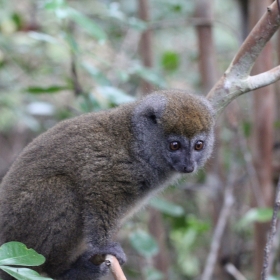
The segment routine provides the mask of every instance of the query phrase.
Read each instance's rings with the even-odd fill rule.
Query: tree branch
[[[270,230],[268,236],[267,243],[265,247],[264,253],[263,270],[261,276],[261,280],[267,280],[269,275],[269,264],[270,254],[273,242],[274,237],[277,230],[277,219],[278,213],[280,209],[280,177],[279,177],[276,194],[276,197],[273,211],[273,215],[271,223]]]
[[[254,76],[250,76],[250,73],[257,58],[267,43],[280,26],[280,20],[277,2],[273,2],[267,9],[267,11],[250,33],[240,48],[227,70],[208,94],[207,97],[213,105],[215,111],[216,117],[220,114],[225,107],[234,99],[240,95],[247,92],[270,84],[276,81],[280,78],[280,70],[279,66],[264,73]]]
[[[127,280],[118,261],[116,257],[112,255],[93,255],[90,259],[89,261],[93,263],[95,265],[100,265],[104,262],[110,269],[113,276],[115,280]]]
[[[233,178],[230,178],[224,194],[224,201],[222,210],[221,210],[219,218],[214,233],[209,254],[208,255],[205,268],[202,275],[201,280],[210,280],[212,277],[213,272],[217,258],[219,248],[220,248],[221,241],[226,224],[229,216],[231,212],[230,211],[232,206],[234,202],[233,191],[234,183],[232,182]]]
[[[241,273],[233,264],[229,263],[228,262],[225,266],[226,271],[231,275],[237,280],[247,280]]]
[[[280,79],[280,66],[278,66],[270,70],[260,74],[252,76],[249,76],[247,80],[248,84],[248,91],[249,91],[260,88],[273,83]]]
[[[105,260],[106,265],[110,267],[112,274],[115,280],[127,280],[118,261],[115,256],[110,255],[106,255]]]

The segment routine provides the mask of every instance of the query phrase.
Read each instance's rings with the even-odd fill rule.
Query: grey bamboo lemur
[[[55,279],[80,280],[99,279],[106,271],[105,264],[95,265],[90,261],[91,256],[98,254],[111,254],[116,256],[122,265],[126,258],[121,246],[111,240],[123,221],[140,207],[149,196],[165,186],[176,174],[193,172],[204,164],[211,154],[214,139],[213,134],[214,119],[210,103],[205,99],[176,90],[155,92],[136,102],[103,112],[86,114],[60,123],[38,137],[24,149],[2,181],[0,192],[0,243],[14,240],[22,242],[45,256],[47,262],[39,269]],[[2,279],[11,279],[3,272]]]

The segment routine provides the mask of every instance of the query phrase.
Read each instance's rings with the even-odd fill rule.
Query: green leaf
[[[182,12],[183,9],[181,5],[180,4],[176,4],[172,6],[172,11],[177,13]]]
[[[208,231],[210,228],[210,226],[208,222],[201,220],[197,219],[194,215],[190,214],[187,218],[187,227],[192,230],[194,230],[199,233],[202,233]]]
[[[182,216],[184,213],[184,209],[180,206],[170,202],[164,199],[160,198],[155,198],[150,201],[150,204],[152,207],[157,209],[163,213],[174,217]]]
[[[251,123],[248,121],[243,121],[242,126],[244,135],[247,139],[251,134],[252,128],[252,123]]]
[[[55,93],[64,90],[68,90],[71,88],[68,86],[51,86],[49,87],[27,87],[29,88],[25,89],[25,92],[28,92],[34,94],[38,94]]]
[[[274,126],[277,130],[278,129],[280,128],[280,121],[276,121],[274,122]]]
[[[162,67],[167,71],[173,71],[177,70],[179,66],[180,58],[179,54],[173,51],[167,51],[163,53],[161,60]]]
[[[272,217],[273,211],[271,208],[251,208],[238,223],[237,226],[242,228],[245,227],[250,223],[257,222],[266,222],[270,221]]]
[[[3,244],[0,248],[0,264],[1,266],[6,265],[12,265],[33,266],[37,266],[43,264],[45,260],[44,256],[43,256],[32,249],[28,249],[25,245],[19,242],[14,241]]]
[[[23,19],[21,15],[22,14],[20,14],[16,12],[15,11],[12,15],[12,19],[16,25],[17,26],[17,30],[18,30],[22,27],[23,23]]]
[[[40,275],[35,271],[27,268],[21,268],[5,266],[0,266],[0,268],[15,278],[21,280],[53,280],[50,278],[44,277]]]
[[[44,4],[44,8],[48,10],[55,10],[66,6],[66,4],[64,0],[46,0]]]
[[[91,19],[87,17],[81,13],[71,8],[68,8],[68,14],[70,18],[78,24],[87,32],[92,36],[97,39],[97,40],[102,41],[106,40],[106,33]]]
[[[134,249],[141,255],[147,258],[151,258],[152,257],[158,253],[158,246],[156,241],[151,235],[146,232],[142,230],[137,230],[131,234],[129,238],[130,240],[130,242]]]

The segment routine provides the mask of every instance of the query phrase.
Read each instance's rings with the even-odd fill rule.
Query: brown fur
[[[131,212],[137,203],[163,185],[175,172],[162,154],[165,149],[164,135],[175,134],[190,138],[201,132],[210,134],[209,148],[198,165],[202,165],[209,156],[212,149],[212,132],[214,123],[210,106],[205,100],[181,91],[162,91],[153,94],[142,100],[103,112],[86,114],[60,123],[37,138],[25,148],[2,181],[0,192],[0,239],[1,243],[13,240],[21,241],[44,255],[47,260],[41,270],[58,279],[98,279],[103,273],[99,268],[87,263],[89,254],[113,253],[122,261],[124,261],[123,253],[111,240],[120,225],[120,221]],[[156,115],[156,126],[150,119],[151,113]],[[9,279],[4,275],[4,279]]]

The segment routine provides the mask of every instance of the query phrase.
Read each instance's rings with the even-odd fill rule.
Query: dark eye
[[[194,148],[194,149],[198,151],[202,150],[204,146],[204,142],[200,140],[196,142]]]
[[[181,145],[180,142],[176,141],[174,141],[170,143],[170,148],[172,151],[176,151],[176,150],[180,149]]]

